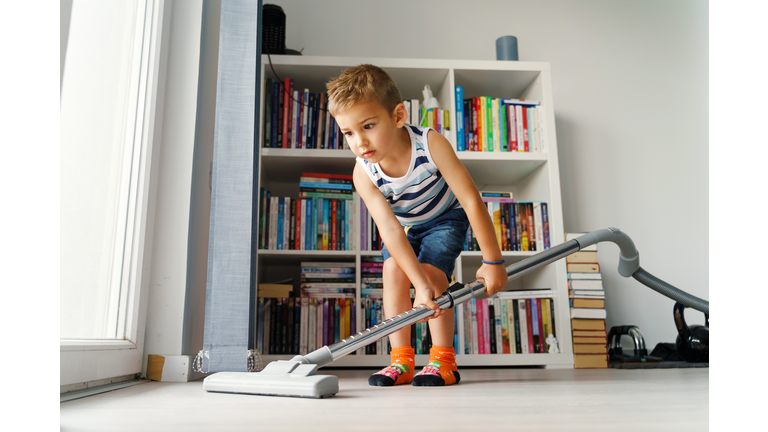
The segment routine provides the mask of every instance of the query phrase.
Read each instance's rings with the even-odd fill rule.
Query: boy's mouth
[[[364,152],[362,156],[366,158],[370,157],[371,156],[375,153],[375,150],[371,150]]]

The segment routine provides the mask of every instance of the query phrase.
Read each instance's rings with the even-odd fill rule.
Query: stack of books
[[[463,86],[456,86],[457,140],[457,151],[514,152],[546,152],[546,138],[545,119],[541,105],[538,101],[484,97],[464,98]]]
[[[489,214],[493,222],[499,247],[503,251],[541,251],[551,248],[550,237],[548,207],[546,202],[532,201],[514,201],[511,192],[499,192],[481,191],[481,198],[487,205]],[[467,230],[467,238],[464,245],[464,251],[480,251],[476,237],[471,227]]]
[[[608,354],[606,324],[607,313],[605,307],[605,295],[599,263],[597,261],[597,245],[595,244],[566,257],[568,288],[571,317],[574,360],[574,367],[578,369],[587,368],[608,368]],[[587,233],[566,233],[566,241],[576,238]]]
[[[343,149],[348,147],[336,122],[327,109],[328,98],[326,93],[311,93],[307,87],[303,92],[294,88],[294,80],[286,77],[282,83],[267,77],[265,85],[265,102],[264,137],[263,146],[271,148],[308,149]]]
[[[353,227],[355,192],[353,191],[351,176],[331,174],[305,173],[301,176],[299,198],[272,196],[271,192],[261,187],[262,200],[259,210],[259,248],[273,250],[354,250]]]
[[[554,310],[554,292],[550,289],[514,291],[503,292],[487,299],[473,299],[462,304],[464,341],[463,353],[468,354],[524,354],[547,353],[557,334]]]

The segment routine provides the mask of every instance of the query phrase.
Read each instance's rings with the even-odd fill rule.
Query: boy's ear
[[[399,103],[394,109],[393,113],[397,128],[402,128],[407,121],[407,111],[403,103]]]

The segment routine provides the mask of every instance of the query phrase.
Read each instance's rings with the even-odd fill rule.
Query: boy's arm
[[[353,180],[356,190],[364,201],[368,211],[377,225],[379,232],[390,254],[412,283],[417,292],[424,289],[433,290],[406,236],[402,226],[394,214],[389,204],[380,191],[374,185],[360,164],[356,163],[353,174]],[[438,305],[428,297],[423,304],[430,309],[440,311]],[[436,318],[440,312],[436,315],[430,318]]]
[[[465,211],[478,242],[484,260],[494,262],[502,260],[501,252],[498,245],[494,227],[489,215],[487,207],[481,198],[476,185],[464,166],[458,158],[449,141],[439,133],[430,130],[427,136],[430,154],[446,182]],[[505,267],[501,265],[489,265],[483,264],[478,272],[478,279],[482,276],[485,280],[486,291],[490,296],[504,289],[508,280]]]

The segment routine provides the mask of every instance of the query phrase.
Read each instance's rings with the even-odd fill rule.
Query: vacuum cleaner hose
[[[709,316],[709,302],[694,296],[683,291],[662,280],[657,278],[646,271],[641,266],[631,275],[637,280],[652,289],[686,306],[700,311]]]

